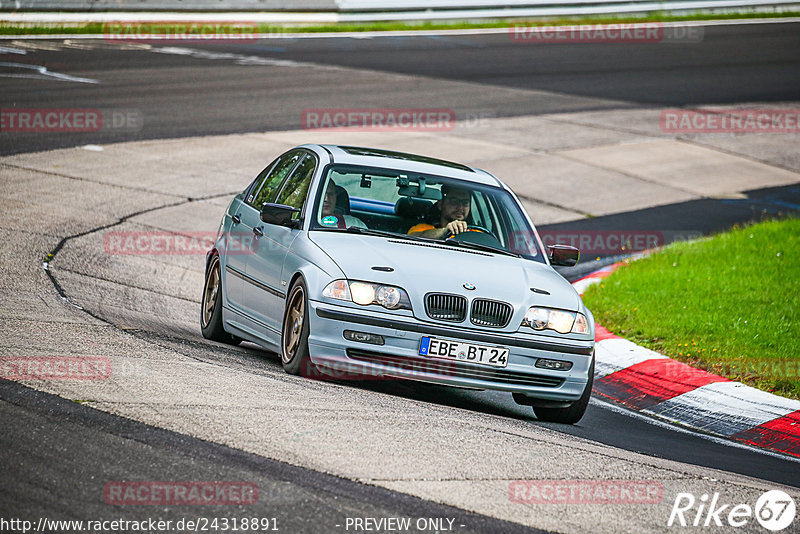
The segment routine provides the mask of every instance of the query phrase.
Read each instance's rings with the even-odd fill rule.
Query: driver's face
[[[336,207],[336,194],[335,185],[332,183],[330,183],[327,188],[323,202],[322,211],[322,215],[332,215]]]
[[[469,214],[470,209],[471,197],[469,191],[464,191],[454,190],[445,196],[442,202],[442,218],[448,222],[455,220],[465,220]]]

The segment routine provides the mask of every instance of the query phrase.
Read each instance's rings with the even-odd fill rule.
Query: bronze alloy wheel
[[[305,293],[302,284],[297,284],[291,294],[287,310],[286,318],[284,324],[282,345],[283,344],[282,357],[283,363],[289,363],[295,358],[298,349],[303,341],[303,329],[305,318]]]
[[[222,285],[220,259],[216,253],[211,259],[208,267],[202,295],[201,308],[201,330],[204,338],[232,345],[237,345],[243,340],[225,331],[222,316]]]
[[[281,351],[282,366],[287,373],[312,378],[317,376],[318,372],[309,355],[309,347],[308,343],[310,327],[310,320],[306,286],[302,278],[298,278],[291,287],[285,310],[282,330]]]
[[[202,328],[207,327],[210,323],[215,310],[218,292],[220,284],[220,267],[219,258],[215,256],[212,260],[212,264],[209,268],[203,293],[202,306]]]

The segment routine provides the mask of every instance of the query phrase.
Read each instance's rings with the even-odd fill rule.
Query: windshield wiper
[[[453,238],[444,239],[445,244],[453,245],[496,253],[519,258],[520,254],[488,245],[457,240]]]
[[[346,232],[370,235],[388,237],[394,237],[398,234],[391,232],[386,231],[376,230],[354,226],[346,227]]]
[[[395,237],[398,235],[393,233],[385,231],[374,230],[366,228],[352,226],[347,228],[331,227],[326,227],[314,228],[318,230],[333,232],[354,233],[368,235],[372,235],[390,237]]]

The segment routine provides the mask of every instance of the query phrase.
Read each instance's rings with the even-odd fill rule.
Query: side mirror
[[[300,209],[285,205],[268,203],[264,203],[261,210],[260,217],[264,223],[285,226],[292,228],[299,228],[299,219],[292,219],[293,213],[299,213]]]
[[[548,246],[550,261],[551,264],[555,266],[563,266],[570,267],[574,266],[579,262],[580,252],[577,248],[567,245],[555,244]]]

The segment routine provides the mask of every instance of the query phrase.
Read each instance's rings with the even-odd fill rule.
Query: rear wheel
[[[281,354],[282,366],[287,373],[307,377],[316,376],[316,369],[309,356],[308,340],[310,327],[309,326],[307,290],[303,278],[299,278],[292,286],[287,299],[282,329],[281,346]]]
[[[588,406],[591,395],[594,373],[594,358],[589,368],[588,381],[580,398],[569,406],[565,408],[544,408],[534,407],[533,410],[537,418],[543,421],[570,424],[575,424],[582,418]]]
[[[222,322],[222,286],[219,256],[215,255],[211,260],[206,276],[203,292],[201,306],[201,330],[204,337],[211,340],[233,345],[237,345],[243,340],[230,334],[225,331]]]

